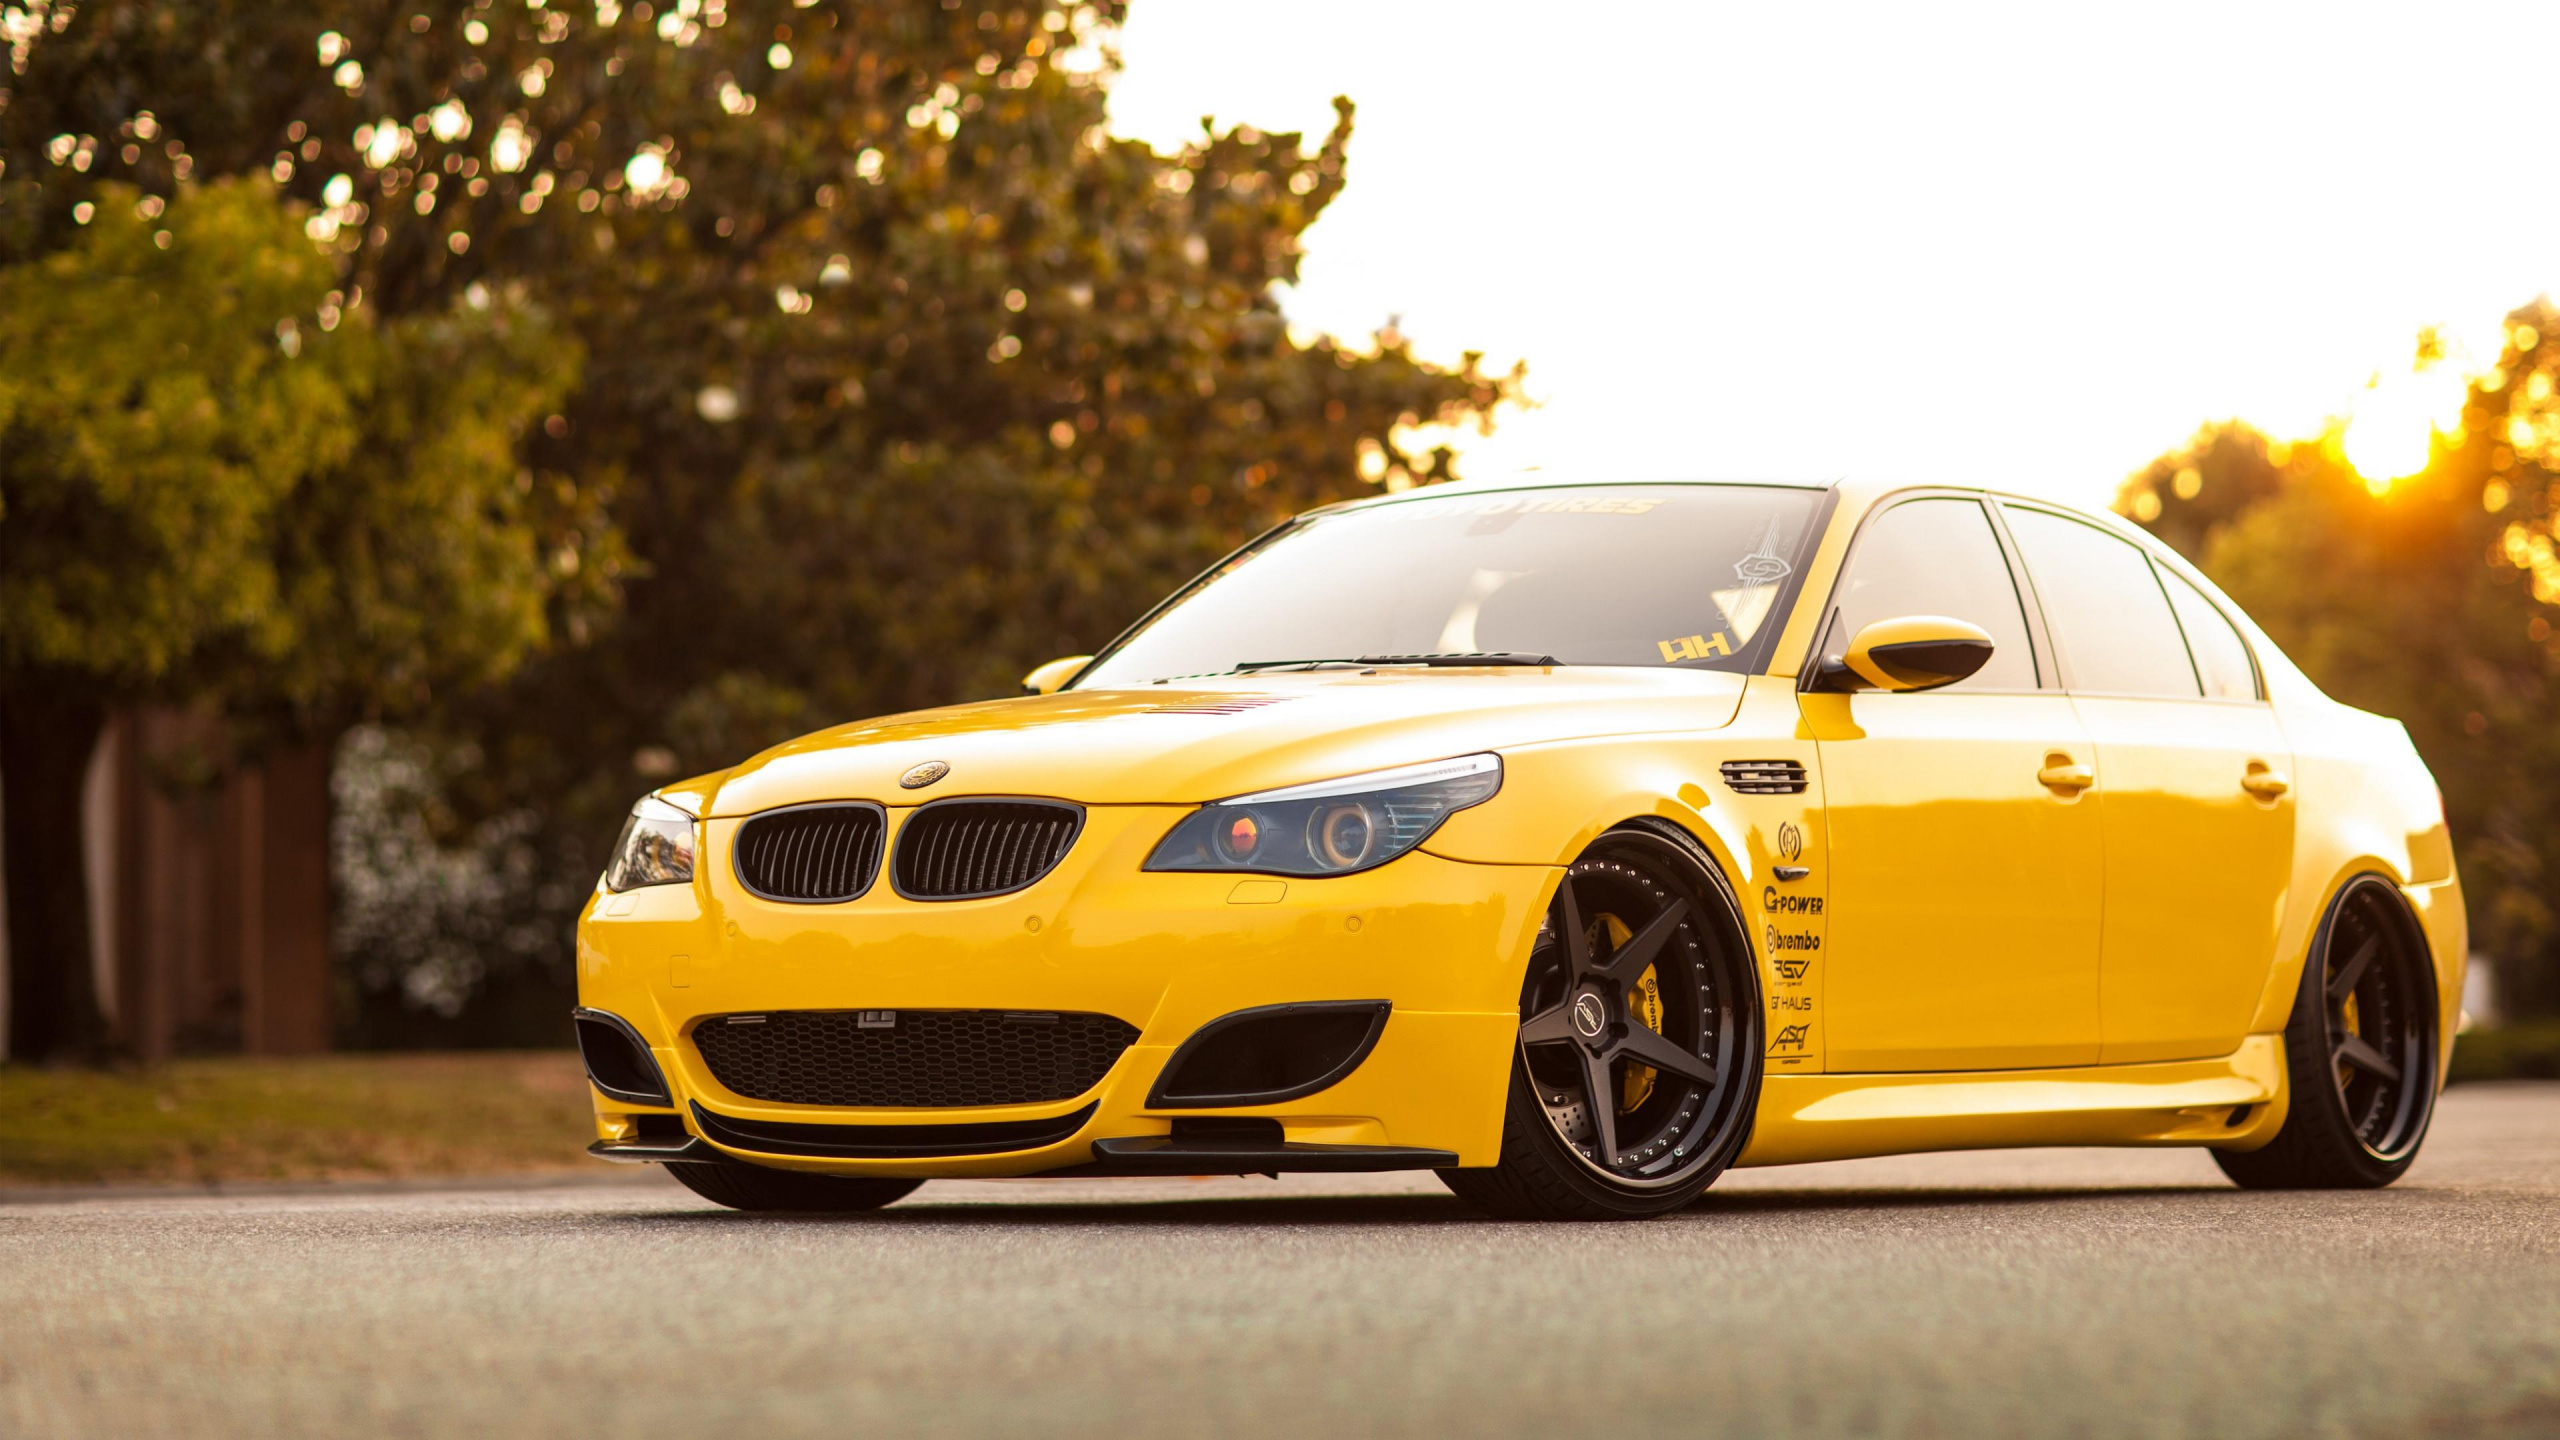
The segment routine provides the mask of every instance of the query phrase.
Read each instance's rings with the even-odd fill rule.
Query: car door
[[[1995,643],[1991,660],[1967,681],[1928,692],[1800,695],[1824,774],[1829,885],[1826,1067],[1834,1071],[1934,1071],[2078,1065],[2097,1059],[2101,855],[2099,815],[2075,783],[2093,756],[2078,719],[2034,641],[2027,608],[1985,503],[1973,496],[1928,496],[1893,502],[1863,523],[1834,594],[1819,653],[1839,654],[1862,625],[1903,615],[1945,615],[1979,625]]]
[[[2094,743],[2105,850],[2105,900],[2100,952],[2101,1060],[2111,1063],[2217,1056],[2239,1046],[2269,971],[2291,866],[2294,805],[2289,793],[2290,752],[2238,630],[2197,587],[2133,543],[2088,521],[2036,507],[2003,503],[2003,513],[2042,606],[2074,706]]]

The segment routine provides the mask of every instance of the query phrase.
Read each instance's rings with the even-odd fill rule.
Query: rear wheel
[[[1538,936],[1522,991],[1520,1041],[1512,1066],[1500,1162],[1491,1168],[1438,1171],[1451,1190],[1479,1208],[1512,1218],[1636,1219],[1688,1205],[1731,1163],[1746,1138],[1760,1083],[1760,1022],[1756,970],[1732,894],[1702,846],[1671,827],[1642,822],[1605,835],[1568,869]]]
[[[2285,1035],[2291,1106],[2274,1140],[2254,1152],[2215,1151],[2215,1159],[2228,1176],[2246,1189],[2372,1188],[2390,1184],[2412,1164],[2429,1124],[2436,1091],[2436,986],[2424,945],[2400,896],[2387,880],[2360,876],[2342,891],[2321,925]]]
[[[665,1167],[677,1180],[702,1197],[729,1208],[750,1211],[850,1212],[876,1210],[910,1194],[924,1183],[920,1180],[825,1176],[749,1165],[705,1162],[670,1162]]]

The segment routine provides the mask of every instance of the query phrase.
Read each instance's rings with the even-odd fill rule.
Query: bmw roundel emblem
[[[951,767],[945,762],[934,760],[921,763],[907,770],[900,778],[899,783],[902,788],[915,789],[931,785],[948,774]]]

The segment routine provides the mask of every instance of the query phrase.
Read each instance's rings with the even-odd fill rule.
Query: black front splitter
[[[1460,1159],[1453,1151],[1413,1147],[1338,1145],[1284,1142],[1247,1138],[1153,1136],[1111,1138],[1094,1141],[1092,1163],[1042,1173],[1054,1177],[1243,1175],[1265,1173],[1365,1173],[1455,1167]]]

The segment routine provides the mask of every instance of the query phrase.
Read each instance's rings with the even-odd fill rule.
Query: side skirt
[[[2245,1150],[2265,1144],[2284,1119],[2283,1047],[2278,1035],[2251,1035],[2230,1055],[2214,1059],[2017,1071],[1767,1076],[1763,1086],[1753,1137],[1737,1165],[1761,1166],[1948,1150],[2066,1145],[2108,1146],[2199,1145]]]

